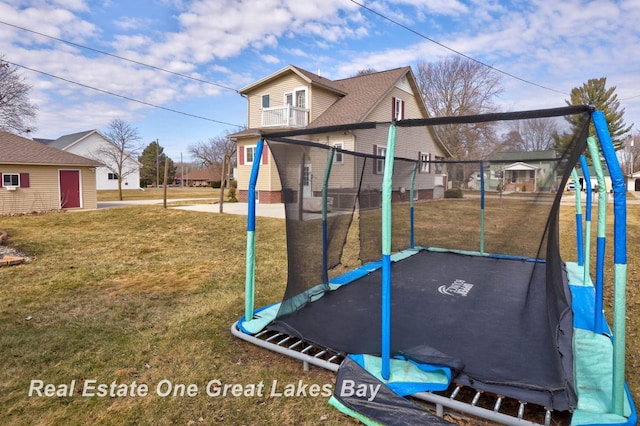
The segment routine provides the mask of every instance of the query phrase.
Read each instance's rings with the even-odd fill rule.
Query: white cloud
[[[261,55],[260,57],[262,61],[272,64],[276,64],[280,62],[279,58],[273,55]]]

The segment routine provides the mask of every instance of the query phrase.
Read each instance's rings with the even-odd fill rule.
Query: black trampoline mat
[[[504,384],[540,391],[561,391],[566,385],[556,334],[557,325],[551,325],[546,304],[545,263],[421,250],[417,254],[392,264],[391,319],[392,353],[424,345],[431,347],[465,363],[464,372],[469,378],[487,383]],[[381,269],[327,294],[296,312],[277,319],[270,327],[292,334],[324,347],[348,353],[380,354],[381,344]]]

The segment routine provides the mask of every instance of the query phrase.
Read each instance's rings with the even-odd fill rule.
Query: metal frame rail
[[[447,391],[438,393],[426,392],[415,393],[410,396],[425,402],[430,405],[437,415],[442,417],[446,409],[507,425],[520,426],[551,425],[552,411],[539,406],[493,394],[458,384],[453,384]],[[302,361],[304,371],[308,370],[311,364],[332,371],[336,373],[346,354],[334,352],[285,333],[265,329],[255,335],[248,335],[239,329],[236,322],[231,327],[232,335],[255,345]],[[533,412],[539,417],[545,416],[542,423],[528,420],[524,417]],[[517,413],[512,414],[505,412],[504,407],[517,405]],[[465,402],[466,395],[473,394],[470,402]],[[491,405],[491,409],[482,407],[479,402],[482,398],[484,406]]]

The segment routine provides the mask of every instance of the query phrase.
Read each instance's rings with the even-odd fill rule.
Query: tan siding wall
[[[353,156],[347,155],[343,155],[343,163],[333,163],[329,183],[329,188],[350,188],[354,186],[355,177],[354,162]],[[326,145],[331,146],[337,143],[342,143],[343,149],[352,151],[354,147],[354,139],[352,134],[345,134],[341,132],[328,133],[330,134],[314,135],[312,141]],[[321,191],[324,177],[324,171],[326,164],[328,154],[324,153],[316,158],[312,159],[312,172],[314,176],[312,183],[313,191]]]
[[[396,137],[396,147],[395,156],[418,160],[420,152],[431,154],[432,161],[437,156],[445,157],[444,153],[433,140],[427,128],[419,127],[404,128],[398,127]],[[374,145],[381,147],[386,147],[388,142],[388,127],[379,126],[374,130],[359,130],[356,135],[356,144],[360,152],[373,154]],[[418,173],[416,177],[415,188],[422,189],[433,188],[435,181],[435,167],[432,163],[431,173]],[[381,188],[382,174],[369,174],[373,169],[373,164],[367,164],[365,171],[366,177],[363,183],[364,188]],[[398,176],[394,178],[394,188],[409,187],[408,170],[402,177]],[[396,166],[395,171],[400,175],[400,169]]]
[[[255,90],[247,94],[249,107],[248,128],[261,128],[262,102],[262,95],[270,94],[270,107],[280,107],[284,106],[284,94],[303,87],[307,87],[307,102],[309,102],[310,91],[306,82],[296,74],[289,73],[271,82],[268,86],[256,88]]]
[[[57,210],[60,208],[58,171],[62,167],[52,166],[4,166],[0,167],[0,173],[29,173],[29,188],[19,188],[14,191],[9,191],[4,188],[0,188],[0,214],[17,214]],[[74,168],[69,167],[64,169],[81,169],[82,200],[84,209],[93,209],[97,207],[95,175],[88,167]]]
[[[280,191],[281,187],[279,178],[273,157],[265,144],[268,155],[268,164],[261,164],[255,190],[262,191]],[[240,150],[244,150],[244,146],[256,146],[257,140],[254,136],[250,138],[238,139],[237,158],[237,169],[238,173],[237,180],[238,190],[248,190],[249,181],[252,169],[252,165],[240,164],[240,158],[239,154]]]
[[[80,172],[81,176],[82,205],[82,209],[97,209],[96,172],[89,168],[81,168]]]
[[[338,100],[338,96],[333,92],[318,87],[314,87],[310,96],[311,104],[310,109],[310,122],[316,119]]]
[[[396,97],[403,100],[405,103],[405,119],[416,118],[424,118],[421,114],[418,104],[412,93],[407,92],[395,86],[390,93],[380,102],[378,104],[366,118],[364,121],[390,121],[392,118],[392,98]]]

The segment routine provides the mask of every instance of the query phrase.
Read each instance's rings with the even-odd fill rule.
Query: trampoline
[[[636,424],[635,407],[624,382],[624,291],[626,261],[624,251],[624,185],[602,114],[589,107],[579,106],[537,111],[379,123],[360,123],[332,128],[308,129],[264,135],[256,147],[257,159],[267,146],[274,158],[282,184],[287,224],[288,280],[282,302],[254,310],[255,206],[249,203],[245,316],[232,326],[233,334],[254,344],[339,372],[332,405],[368,424],[445,424],[440,418],[444,406],[506,424],[550,424],[555,412],[572,424]],[[465,161],[407,155],[403,140],[438,137],[438,126],[469,126],[483,122],[504,122],[569,116],[581,124],[563,150],[534,155],[524,152]],[[605,224],[598,224],[596,283],[590,278],[590,188],[584,232],[581,195],[576,198],[576,263],[561,260],[558,221],[563,192],[575,167],[586,167],[585,150],[597,164],[598,180],[603,179],[602,166],[607,167],[613,182],[616,236],[614,259],[614,329],[612,334],[602,315],[604,235]],[[374,153],[335,148],[317,141],[313,135],[342,132],[370,142]],[[373,402],[338,392],[345,381],[383,384],[385,391]],[[406,398],[410,395],[434,403],[435,413],[426,413]],[[462,200],[445,197],[445,189],[454,185],[469,190]],[[543,417],[526,421],[525,404],[540,406]],[[255,162],[252,172],[248,198],[253,201],[260,166]],[[511,415],[499,412],[505,399],[514,400],[517,408]],[[314,186],[305,177],[305,167],[321,170]],[[457,392],[469,388],[474,396],[469,402],[457,401]],[[601,181],[598,208],[606,208],[606,184]],[[588,133],[588,124],[595,122],[600,145]],[[477,401],[490,393],[495,399],[488,408]],[[509,186],[523,189],[508,197],[503,192]],[[606,357],[605,365],[592,365],[589,360]],[[357,258],[356,267],[346,270],[349,259]],[[378,155],[377,144],[385,145],[386,155]],[[416,370],[416,376],[404,377],[407,370]],[[599,152],[603,153],[606,163],[601,166]],[[342,168],[335,168],[338,153]]]

